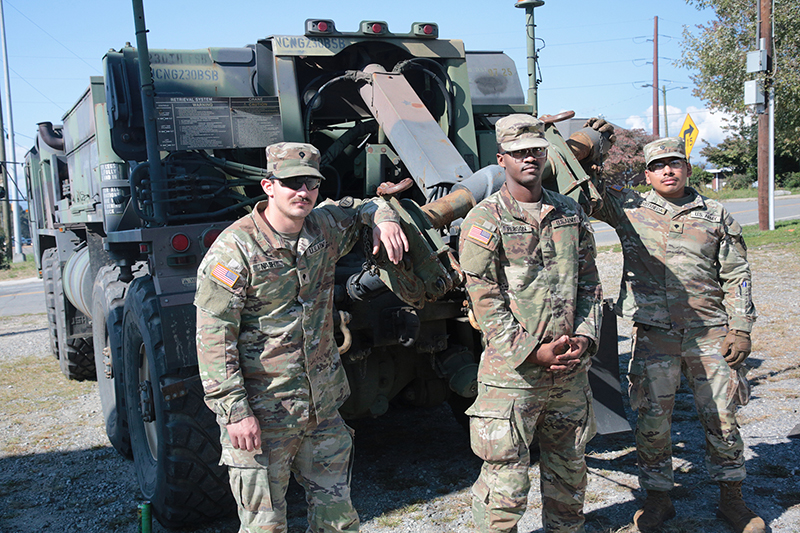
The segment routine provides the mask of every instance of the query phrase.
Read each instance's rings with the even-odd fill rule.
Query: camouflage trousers
[[[526,510],[530,483],[528,472],[531,460],[529,448],[536,436],[540,447],[540,487],[543,503],[543,523],[545,532],[584,532],[583,502],[587,483],[587,469],[584,454],[586,444],[595,433],[595,423],[586,367],[574,373],[549,375],[550,385],[528,389],[503,388],[479,384],[478,398],[467,412],[470,417],[470,435],[473,452],[484,460],[479,477],[472,488],[472,514],[479,532],[516,532],[516,525]]]
[[[683,374],[692,390],[697,411],[706,436],[705,465],[713,481],[742,481],[745,477],[745,464],[743,452],[743,442],[737,427],[735,397],[739,382],[737,372],[731,370],[721,353],[721,344],[727,332],[727,326],[715,326],[684,330],[668,330],[636,323],[634,327],[632,354],[628,375],[631,406],[638,414],[636,434],[640,486],[646,490],[667,491],[673,489],[671,424],[676,394]]]
[[[255,460],[245,466],[240,459],[235,467],[227,460],[231,488],[236,501],[241,525],[238,533],[283,533],[287,531],[285,498],[291,473],[305,490],[307,505],[308,533],[358,532],[359,520],[350,498],[350,479],[352,460],[353,433],[340,416],[317,422],[313,414],[297,423],[279,428],[262,424],[262,454],[255,455]]]

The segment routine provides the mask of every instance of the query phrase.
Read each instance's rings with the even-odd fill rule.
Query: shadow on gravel
[[[0,459],[0,531],[30,532],[37,531],[71,531],[100,532],[129,531],[136,521],[136,501],[139,493],[132,464],[125,461],[110,447],[7,457]]]
[[[347,421],[355,430],[355,457],[351,484],[353,501],[362,523],[442,496],[468,488],[477,478],[481,462],[470,449],[468,432],[457,423],[448,405],[443,404],[434,408],[413,408],[393,405],[388,413],[378,418]],[[303,490],[293,481],[287,495],[289,510],[289,533],[302,533],[306,528]]]
[[[38,328],[36,329],[24,330],[4,333],[0,333],[0,337],[4,337],[20,335],[31,333],[44,332],[49,330],[46,328]]]

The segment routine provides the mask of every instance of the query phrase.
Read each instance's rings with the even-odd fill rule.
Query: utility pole
[[[2,174],[2,185],[6,193],[2,201],[2,226],[4,237],[6,243],[5,252],[6,260],[10,263],[12,258],[11,239],[10,208],[9,192],[7,176],[7,166],[5,154],[5,146],[4,137],[2,134],[3,128],[2,104],[0,101],[0,174]]]
[[[2,174],[2,185],[6,193],[5,197],[2,201],[2,223],[4,238],[6,242],[5,255],[8,262],[12,260],[11,237],[10,210],[10,191],[8,186],[7,171],[8,166],[6,162],[5,149],[5,141],[3,133],[3,124],[2,103],[0,100],[0,174]]]
[[[658,65],[658,16],[654,16],[654,32],[653,73],[653,81],[652,85],[653,91],[653,133],[656,137],[660,137],[659,130],[659,113],[658,109],[659,105],[658,84],[659,80]]]
[[[767,72],[764,89],[768,96],[769,102],[764,111],[758,114],[758,137],[757,160],[758,184],[758,207],[759,229],[763,231],[775,228],[771,226],[770,208],[771,202],[771,178],[772,156],[770,142],[770,138],[774,96],[774,89],[772,85],[772,61],[771,0],[759,0],[759,29],[758,42],[760,49],[766,50],[767,60]]]
[[[25,261],[25,257],[22,253],[21,244],[21,239],[18,186],[15,151],[15,146],[11,97],[4,19],[3,4],[2,0],[0,0],[0,36],[2,39],[2,47],[5,75],[7,110],[8,108],[9,131],[11,151],[9,158],[5,156],[4,149],[2,159],[6,172],[4,172],[4,179],[7,185],[8,166],[11,165],[14,178],[14,185],[10,188],[6,187],[7,202],[12,202],[12,195],[14,200],[11,207],[14,218],[14,225],[13,229],[14,239],[13,253],[12,257],[14,262],[20,262]],[[7,234],[7,238],[10,242],[10,234]],[[4,136],[1,143],[5,144]]]

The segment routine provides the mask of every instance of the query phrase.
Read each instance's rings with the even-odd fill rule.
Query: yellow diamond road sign
[[[680,137],[684,139],[686,156],[688,159],[699,133],[697,127],[689,114],[687,112],[686,118],[680,131]]]

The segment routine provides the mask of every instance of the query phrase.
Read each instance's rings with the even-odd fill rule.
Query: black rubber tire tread
[[[48,329],[50,346],[53,356],[57,359],[59,358],[58,345],[58,329],[56,318],[55,291],[55,284],[54,275],[56,268],[60,268],[58,264],[57,251],[54,247],[44,250],[41,261],[48,323]]]
[[[122,324],[125,296],[129,284],[119,281],[119,267],[104,266],[98,271],[93,288],[93,340],[96,374],[107,435],[112,445],[121,456],[127,459],[133,458],[127,420],[124,391],[124,371],[121,354]],[[107,378],[104,360],[106,347],[111,348],[112,378]]]
[[[165,375],[164,366],[165,357],[159,305],[150,275],[133,280],[129,288],[124,308],[123,325],[123,340],[126,404],[135,468],[144,498],[152,502],[154,514],[160,523],[167,527],[181,527],[208,522],[233,513],[235,507],[227,479],[227,468],[218,464],[221,452],[219,441],[219,429],[214,415],[203,402],[203,392],[199,380],[187,384],[188,395],[168,401],[160,393],[160,385],[197,375],[197,368],[185,369],[184,375]],[[154,427],[157,442],[153,454],[147,440],[139,395],[139,372],[142,357],[146,356],[153,394],[155,416]]]
[[[68,339],[66,345],[66,361],[59,361],[66,364],[61,365],[62,372],[68,379],[78,381],[96,380],[96,373],[94,359],[93,343],[91,338],[76,338],[74,339]]]
[[[58,355],[61,372],[70,380],[81,381],[96,379],[94,356],[91,337],[81,338],[67,338],[66,331],[62,331],[61,339],[66,339],[63,347],[58,340],[55,345],[59,347]],[[59,320],[59,315],[64,315],[64,305],[65,299],[63,287],[62,270],[57,258],[51,271],[54,290],[54,305],[56,329],[56,339],[60,338],[58,332],[62,327]]]

